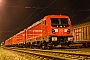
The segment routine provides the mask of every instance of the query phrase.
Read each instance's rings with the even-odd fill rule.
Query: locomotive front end
[[[50,25],[51,27],[50,30],[51,28],[50,35],[49,39],[50,37],[50,43],[51,41],[53,45],[54,43],[54,47],[56,44],[56,46],[58,45],[65,46],[69,46],[69,44],[71,44],[73,40],[72,31],[72,27],[71,22],[68,16],[62,16],[58,15],[60,16],[51,16],[50,19]]]

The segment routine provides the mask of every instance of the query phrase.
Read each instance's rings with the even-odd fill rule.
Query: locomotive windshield
[[[58,27],[56,26],[60,27],[60,26],[64,27],[68,27],[69,26],[68,23],[68,18],[51,18],[51,25],[54,27]]]

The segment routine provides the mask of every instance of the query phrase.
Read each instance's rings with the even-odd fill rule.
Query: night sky
[[[67,15],[69,16],[71,20],[73,25],[76,24],[81,23],[85,21],[88,21],[90,18],[90,0],[0,0],[0,42],[4,41],[10,37],[17,33],[25,28],[26,28],[35,22],[43,18],[44,16],[54,14],[52,15],[56,14],[60,14],[58,15],[62,14]]]

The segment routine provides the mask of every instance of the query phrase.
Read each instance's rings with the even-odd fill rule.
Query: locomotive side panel
[[[50,25],[50,21],[49,16],[47,16],[43,18],[42,25],[42,31],[43,37],[48,36],[49,36],[50,32],[50,27],[51,29]]]

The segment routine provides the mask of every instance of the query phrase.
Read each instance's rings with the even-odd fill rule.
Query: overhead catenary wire
[[[3,6],[5,7],[14,8],[18,8],[31,9],[44,9],[46,7],[36,7],[24,6],[26,7],[18,6]],[[58,8],[52,7],[48,7],[46,8],[55,9],[60,9],[60,11],[58,13],[64,10],[65,9],[78,11],[90,11],[90,9],[77,9],[67,8],[63,7],[65,8]],[[70,5],[69,4],[69,6],[70,6]]]
[[[75,11],[75,13],[71,15],[71,17],[78,16],[76,15],[80,12],[90,12],[90,10],[86,8],[85,9],[81,9],[81,10],[78,9],[76,13]],[[80,13],[80,15],[81,15],[81,14]]]
[[[33,15],[34,12],[36,11],[32,12],[32,14],[31,14],[30,14],[25,21],[21,23],[21,24],[18,28],[14,30],[14,32],[18,30],[19,30],[24,27],[29,23],[37,16],[41,13],[47,8],[51,8],[53,7],[49,7],[50,5],[48,7],[32,7],[26,6],[26,7],[14,6],[16,9],[16,7],[19,8],[17,7],[22,8],[27,8],[28,9],[33,8],[37,10],[38,9],[42,9],[42,11],[37,14],[35,14],[37,15],[33,17],[29,22],[25,24],[25,23],[30,17],[29,16],[32,15]],[[72,3],[68,5],[64,8],[53,8],[54,9],[62,9],[62,10],[58,12],[61,12],[65,9],[69,9],[67,7],[71,5],[73,2]],[[77,10],[80,11],[86,11],[84,10]],[[54,2],[56,0],[52,1]],[[11,7],[13,7],[12,5]],[[45,0],[43,0],[43,1],[44,1]],[[9,7],[9,6],[8,5],[8,7]],[[11,33],[12,33],[12,32],[11,31]]]
[[[52,3],[54,3],[56,0],[53,0],[50,4],[41,10],[41,12],[38,13],[38,14],[31,19],[31,20],[29,20],[29,22],[24,25],[23,25],[23,23],[16,29],[13,32],[14,32],[17,30],[21,27],[21,28],[27,24],[33,19],[52,4]],[[30,18],[29,18],[35,11],[32,14],[29,15],[29,17],[25,21]],[[42,1],[42,3],[38,7],[40,6],[44,1]],[[8,36],[11,35],[11,33]],[[22,27],[21,27],[22,26]]]
[[[37,14],[25,24],[20,28],[20,29],[27,25],[29,23],[36,17],[46,9],[57,0],[53,0],[49,5],[44,8]]]
[[[73,0],[75,1],[71,1],[73,2],[69,4],[68,5],[58,12],[58,13],[61,12],[69,6],[77,0]]]
[[[26,21],[25,19],[23,23],[22,21],[22,24],[16,29],[18,29],[22,26],[23,26],[24,23],[34,14],[37,10],[37,9],[33,11],[26,19]],[[43,0],[39,6],[36,8],[40,8],[38,7],[46,0]]]
[[[30,23],[31,20],[33,20],[37,16],[38,16],[40,13],[43,12],[45,9],[49,8],[50,5],[53,4],[56,0],[53,0],[51,3],[51,4],[50,4],[41,10],[42,11],[35,15],[28,23],[25,24],[24,26],[23,23],[17,29],[14,29],[17,30],[20,27],[20,29],[27,25],[27,24]],[[67,8],[66,7],[63,9],[61,11]],[[35,11],[31,14],[30,17]],[[29,17],[25,21],[30,18]],[[72,4],[69,4],[68,6]],[[23,25],[23,26],[22,25]],[[22,26],[22,27],[21,27]]]
[[[34,14],[34,13],[37,9],[33,12],[32,13],[32,14],[31,14],[26,18],[27,19],[23,21],[13,32],[16,32],[18,29],[19,31],[19,29],[28,19],[33,13]],[[46,0],[43,0],[41,3],[41,4],[40,3],[38,7],[45,1]],[[8,33],[10,34],[7,36],[14,35],[12,33]],[[18,7],[19,7],[19,6],[18,5]]]
[[[56,0],[53,0],[50,4],[41,10],[38,14],[35,15],[31,20],[29,20],[29,22],[23,25],[23,23],[17,29],[14,30],[14,32],[16,32],[16,30],[23,28],[24,26],[26,26],[27,24],[30,23],[31,20],[33,20],[35,17],[38,16],[40,13],[43,12],[44,10],[47,9],[51,4],[53,4]],[[30,18],[29,18],[36,10],[33,13],[29,15],[29,17],[25,21]],[[38,7],[41,5],[43,2]],[[22,26],[22,27],[21,27]],[[21,27],[21,28],[20,28]]]

